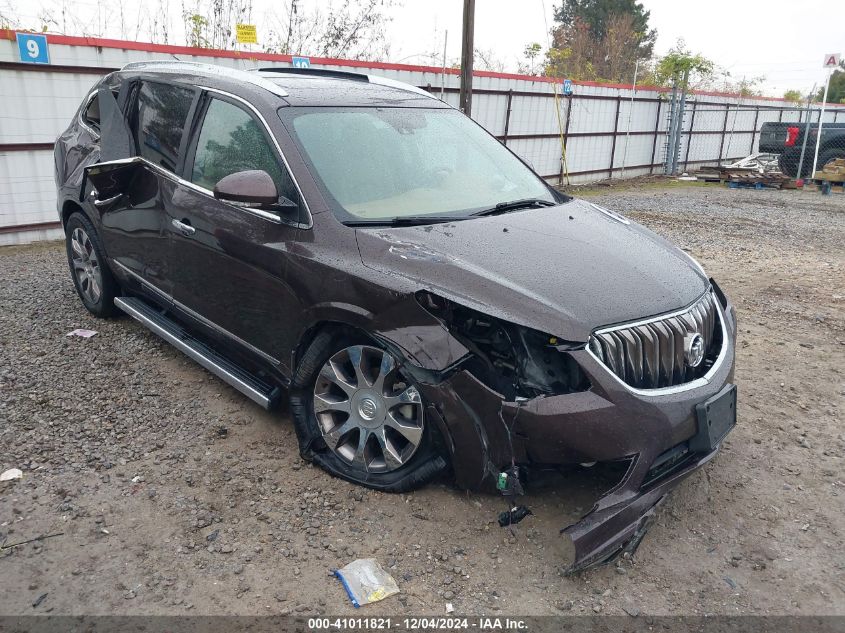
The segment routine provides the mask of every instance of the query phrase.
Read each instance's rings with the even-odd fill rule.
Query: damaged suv
[[[382,491],[405,491],[448,472],[461,487],[490,487],[532,465],[620,462],[625,476],[581,521],[563,530],[574,570],[607,559],[643,534],[646,518],[674,484],[713,457],[736,418],[736,390],[733,384],[735,311],[715,282],[685,252],[611,210],[559,194],[474,121],[420,89],[384,79],[349,73],[278,68],[239,71],[183,62],[134,63],[103,78],[85,99],[55,148],[58,211],[65,230],[70,273],[83,304],[96,316],[128,314],[268,410],[287,398],[303,456],[336,476]]]

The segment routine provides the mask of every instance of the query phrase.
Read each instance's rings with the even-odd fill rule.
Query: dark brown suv
[[[266,409],[287,397],[303,455],[336,476],[383,491],[406,491],[448,471],[460,486],[518,487],[521,469],[535,465],[619,462],[625,465],[623,479],[579,522],[566,528],[575,568],[604,560],[641,535],[647,515],[677,481],[710,459],[735,421],[734,353],[735,315],[726,297],[694,260],[650,231],[605,208],[559,194],[480,126],[443,102],[414,87],[365,75],[273,68],[245,72],[177,61],[132,64],[105,77],[88,95],[55,150],[58,203],[73,281],[86,308],[100,317],[126,312]]]

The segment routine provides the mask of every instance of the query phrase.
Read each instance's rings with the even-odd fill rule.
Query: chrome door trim
[[[219,200],[214,197],[213,191],[204,188],[184,179],[141,156],[128,157],[110,161],[94,163],[88,167],[123,165],[135,162],[143,164],[157,173],[180,185],[224,203],[234,209],[245,212],[275,224],[290,226],[294,228],[309,229],[313,227],[313,222],[310,212],[298,186],[296,185],[308,215],[308,223],[283,221],[277,214],[228,201]],[[292,180],[296,183],[291,174]]]
[[[144,286],[165,300],[174,307],[182,311],[211,329],[228,338],[270,363],[277,366],[282,362],[206,318],[152,284],[120,262],[112,259],[111,261]]]
[[[96,130],[86,123],[84,119],[84,113],[87,109],[95,96],[98,94],[98,90],[94,90],[88,94],[83,103],[83,104],[78,113],[78,123],[90,133],[98,141],[101,137],[100,132]]]
[[[138,281],[144,288],[150,291],[169,304],[172,304],[173,300],[172,296],[160,289],[140,275],[136,273],[124,264],[113,258],[109,258],[109,261],[118,267],[126,274]]]

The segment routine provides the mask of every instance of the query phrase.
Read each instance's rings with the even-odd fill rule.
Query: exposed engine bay
[[[566,350],[584,348],[583,344],[571,344],[537,331],[488,316],[427,292],[421,292],[416,296],[425,309],[442,321],[452,335],[473,353],[463,366],[485,384],[501,394],[505,400],[513,401],[519,398],[533,398],[545,395],[557,395],[583,391],[589,388],[590,382]]]

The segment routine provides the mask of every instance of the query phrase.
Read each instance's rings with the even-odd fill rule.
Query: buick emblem
[[[377,405],[373,400],[369,398],[364,398],[360,403],[359,408],[359,412],[361,416],[366,420],[372,420],[375,418],[377,411]]]
[[[684,343],[684,356],[686,364],[692,368],[698,367],[704,358],[704,339],[702,335],[698,333],[694,333],[686,335]]]

